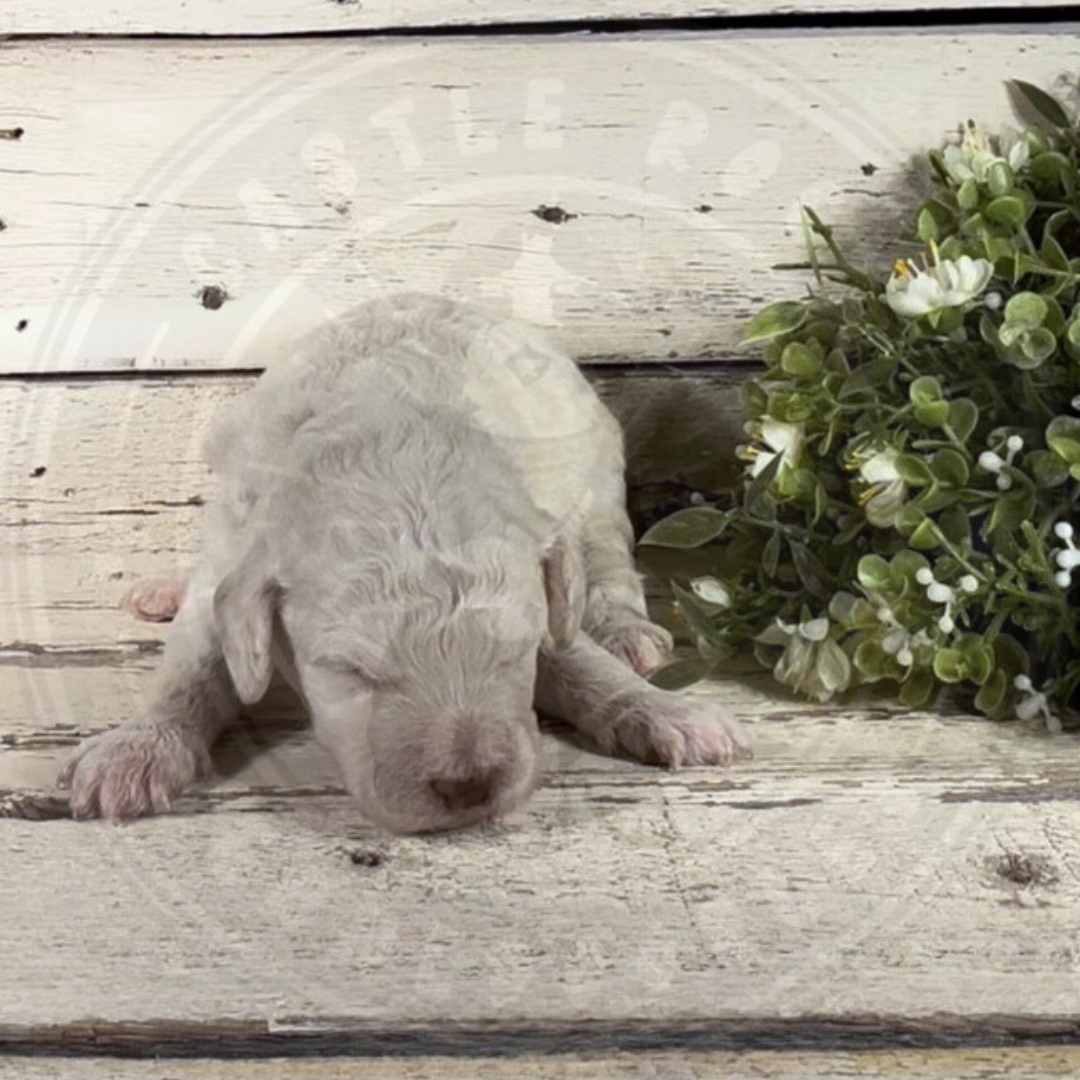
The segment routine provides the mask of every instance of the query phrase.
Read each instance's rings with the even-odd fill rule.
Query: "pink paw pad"
[[[184,598],[188,580],[184,577],[169,577],[162,576],[140,579],[125,593],[118,606],[137,619],[149,622],[168,622],[174,619]]]

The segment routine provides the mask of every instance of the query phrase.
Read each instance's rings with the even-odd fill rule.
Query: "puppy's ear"
[[[261,544],[256,544],[218,586],[214,596],[214,621],[224,657],[237,694],[243,704],[254,704],[264,696],[268,688],[272,673],[270,650],[273,624],[279,590],[277,581],[269,571]]]
[[[544,584],[548,608],[548,629],[555,646],[559,648],[568,646],[580,631],[585,608],[585,573],[584,564],[578,546],[561,537],[555,540],[544,554],[542,565]]]

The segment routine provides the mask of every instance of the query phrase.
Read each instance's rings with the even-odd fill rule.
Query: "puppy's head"
[[[539,560],[515,555],[449,560],[429,559],[410,567],[396,566],[346,582],[321,573],[314,555],[278,572],[257,552],[223,580],[215,597],[215,618],[222,649],[238,694],[245,703],[259,699],[270,681],[274,630],[288,639],[278,644],[290,652],[318,739],[334,754],[347,786],[367,816],[384,827],[404,833],[446,830],[494,819],[523,804],[538,781],[539,735],[533,706],[537,653],[542,643],[567,645],[580,630],[584,595],[581,561],[571,546],[556,541]]]

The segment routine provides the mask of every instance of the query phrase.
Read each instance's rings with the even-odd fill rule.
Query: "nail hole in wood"
[[[218,285],[209,285],[204,287],[199,294],[200,301],[203,307],[210,310],[216,310],[220,309],[229,297],[227,290],[222,286]]]
[[[20,319],[16,324],[16,332],[22,332],[27,328],[28,324],[28,320],[24,319]]]
[[[576,218],[577,214],[571,213],[559,206],[549,206],[542,204],[540,206],[531,211],[533,215],[548,223],[557,224],[561,224]]]

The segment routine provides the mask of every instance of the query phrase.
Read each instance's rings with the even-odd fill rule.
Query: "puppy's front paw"
[[[672,652],[673,642],[671,634],[660,626],[642,618],[638,617],[623,621],[611,623],[600,627],[593,636],[597,643],[610,653],[623,661],[645,679],[663,665]]]
[[[75,751],[58,779],[58,786],[71,789],[70,802],[72,816],[77,819],[101,817],[120,820],[153,814],[168,809],[174,799],[209,766],[208,754],[194,748],[174,728],[150,722],[126,724],[85,740]]]
[[[609,753],[623,752],[645,763],[677,768],[681,766],[724,765],[752,756],[748,739],[739,724],[724,707],[714,702],[680,698],[662,690],[633,696],[632,700],[613,704],[615,715],[603,738],[604,748]]]

